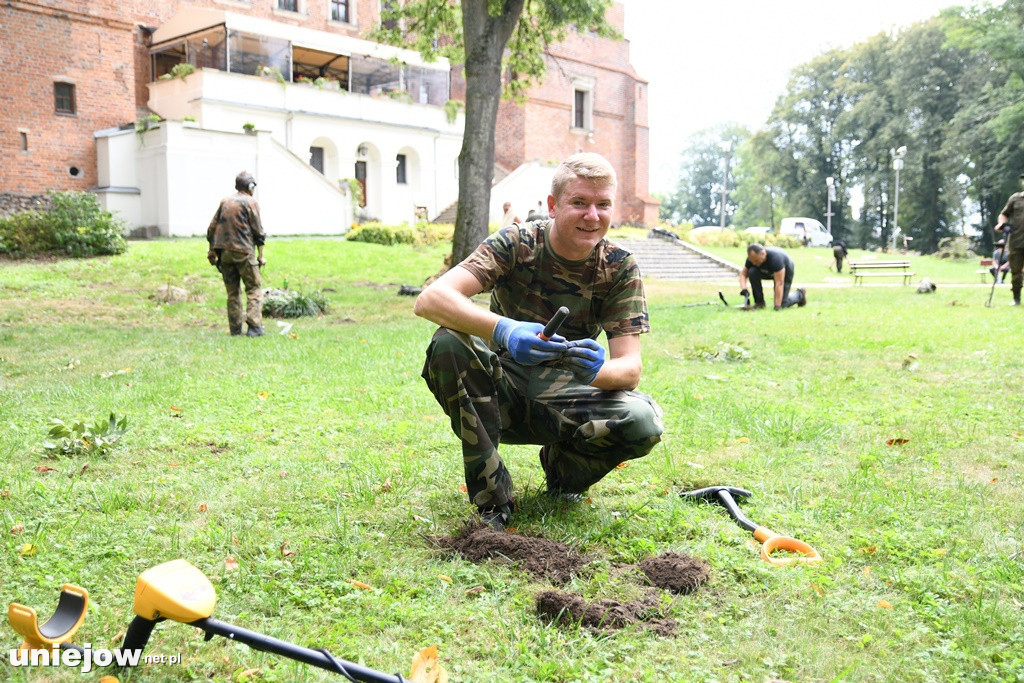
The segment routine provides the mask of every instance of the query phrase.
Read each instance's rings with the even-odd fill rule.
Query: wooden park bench
[[[903,285],[907,285],[915,274],[910,269],[910,260],[880,260],[854,261],[849,261],[850,273],[854,276],[855,284],[863,284],[863,278],[870,277],[903,277]]]
[[[982,283],[987,283],[987,277],[992,274],[990,270],[993,266],[994,260],[990,258],[981,258],[979,264],[979,269],[975,271],[980,277]]]

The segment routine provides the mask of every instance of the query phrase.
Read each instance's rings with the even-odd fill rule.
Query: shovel
[[[755,539],[762,543],[761,555],[764,560],[776,566],[784,566],[794,564],[817,564],[822,562],[822,558],[812,546],[795,538],[779,535],[765,527],[756,524],[743,515],[737,503],[736,498],[744,499],[752,495],[750,491],[728,486],[713,486],[678,494],[684,499],[722,505],[739,526],[753,533]],[[801,555],[797,557],[773,557],[772,552],[776,550],[790,551]]]

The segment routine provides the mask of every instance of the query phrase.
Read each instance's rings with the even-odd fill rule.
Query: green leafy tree
[[[604,16],[612,0],[409,0],[403,3],[389,2],[381,13],[382,23],[372,36],[381,41],[415,48],[428,60],[444,55],[453,63],[463,65],[466,83],[465,129],[459,160],[459,202],[453,239],[453,264],[468,256],[487,235],[489,202],[494,170],[494,137],[499,104],[503,93],[509,97],[523,96],[529,87],[540,80],[545,72],[544,52],[549,44],[564,39],[571,27],[594,31],[603,36],[613,36],[614,32]]]
[[[674,192],[664,198],[660,211],[660,218],[679,224],[688,222],[694,225],[717,225],[721,222],[723,180],[726,184],[725,213],[726,226],[732,224],[736,206],[732,198],[732,173],[736,152],[749,134],[745,129],[735,124],[728,124],[718,128],[705,130],[691,136],[681,155],[679,177]]]

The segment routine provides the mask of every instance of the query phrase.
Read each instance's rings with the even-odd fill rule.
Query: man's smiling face
[[[553,221],[551,232],[551,245],[559,256],[569,260],[583,260],[609,231],[616,186],[605,181],[598,181],[577,177],[569,182],[557,200],[552,196],[548,196],[548,205]]]

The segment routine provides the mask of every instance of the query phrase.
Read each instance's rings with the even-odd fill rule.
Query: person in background
[[[989,269],[997,284],[1001,284],[1005,280],[1005,276],[1009,270],[1008,259],[1005,248],[1005,238],[996,242],[992,257],[993,266]]]
[[[783,249],[775,247],[767,247],[753,242],[747,248],[747,259],[739,275],[742,296],[748,296],[747,283],[749,281],[754,301],[754,308],[765,308],[765,302],[761,280],[772,280],[774,285],[774,309],[778,310],[795,305],[802,306],[806,305],[805,289],[799,288],[791,293],[790,291],[793,280],[795,268],[793,261]]]
[[[1011,286],[1013,301],[1011,305],[1019,306],[1021,302],[1021,290],[1024,283],[1024,174],[1020,175],[1022,191],[1011,195],[998,218],[999,222],[995,228],[997,232],[1003,233],[1008,254],[1008,267],[1011,278]]]
[[[245,170],[236,176],[235,185],[236,193],[222,200],[207,229],[208,251],[208,261],[221,272],[227,293],[227,310],[230,334],[234,336],[241,335],[243,321],[249,325],[245,336],[256,337],[265,334],[262,322],[262,297],[260,269],[266,262],[264,255],[265,233],[261,223],[259,207],[253,195],[256,184],[254,177]],[[247,302],[244,314],[241,306],[240,284],[244,284]]]
[[[617,181],[613,167],[599,154],[583,153],[570,156],[555,171],[547,204],[552,220],[523,223],[504,228],[487,238],[472,254],[422,291],[415,303],[414,313],[439,325],[428,347],[422,375],[460,440],[468,497],[485,523],[501,531],[515,510],[512,478],[498,450],[501,444],[537,444],[549,496],[568,501],[584,501],[588,489],[624,461],[647,455],[660,440],[663,430],[661,410],[651,397],[636,391],[642,371],[640,335],[651,330],[636,256],[605,239],[610,226]],[[546,340],[538,334],[562,305],[570,310],[559,334]],[[471,298],[482,292],[491,291],[489,311],[475,304]],[[597,340],[603,330],[608,352]]]
[[[544,211],[542,201],[537,201],[537,207],[530,210],[527,217],[527,221],[542,220],[549,218],[548,212]]]
[[[501,227],[506,227],[512,224],[521,222],[521,219],[516,215],[512,209],[512,206],[510,202],[506,201],[503,205],[503,209],[504,213],[502,219]]]
[[[843,259],[849,255],[844,241],[840,239],[834,239],[831,244],[833,251],[837,273],[841,273],[842,269]]]

